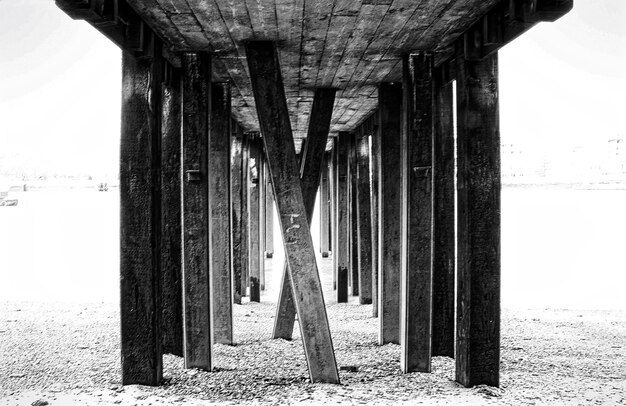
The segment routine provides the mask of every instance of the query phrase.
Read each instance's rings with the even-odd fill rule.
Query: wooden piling
[[[434,206],[433,221],[433,314],[432,337],[432,356],[446,356],[454,358],[455,276],[455,182],[453,102],[453,94],[452,83],[445,83],[442,77],[443,73],[439,71],[435,76],[434,97],[434,159],[433,163],[434,175],[433,202]]]
[[[379,238],[378,242],[379,262],[379,314],[380,322],[379,343],[383,345],[389,343],[400,344],[400,307],[401,261],[401,207],[402,203],[401,182],[402,173],[401,166],[401,128],[402,106],[402,85],[398,83],[382,83],[379,88],[380,147],[379,214]]]
[[[324,159],[324,153],[327,142],[335,93],[335,89],[316,89],[308,131],[307,142],[303,144],[300,163],[300,180],[305,206],[307,220],[310,225],[315,205],[315,201]],[[295,320],[296,311],[289,274],[286,262],[283,268],[283,274],[273,333],[273,338],[291,339]]]
[[[182,268],[181,212],[181,90],[180,72],[166,63],[165,68],[162,92],[161,159],[161,231],[162,235],[161,244],[162,325],[163,347],[163,352],[183,357],[183,325]]]
[[[124,51],[122,58],[122,101],[120,167],[120,274],[122,384],[160,385],[162,377],[162,367],[160,265],[161,204],[160,197],[160,148],[161,74],[160,45],[154,44],[155,58],[151,60],[139,60]]]
[[[359,296],[360,292],[359,288],[360,270],[358,262],[358,203],[357,190],[358,186],[357,173],[356,142],[356,133],[350,133],[349,160],[349,195],[350,207],[349,211],[350,227],[350,238],[349,242],[350,252],[350,264],[352,295]]]
[[[240,126],[233,119],[231,125],[232,140],[231,153],[231,195],[232,225],[233,267],[234,303],[241,304],[241,297],[245,295],[246,287],[244,276],[247,272],[243,269],[247,267],[248,260],[247,255],[247,175],[244,183],[244,174],[247,174],[247,161],[244,167],[243,132]]]
[[[432,252],[433,182],[433,54],[421,52],[403,58],[403,126],[402,137],[403,159],[402,240],[402,271],[401,332],[401,369],[404,373],[411,372],[430,372],[431,368],[432,294]]]
[[[209,171],[208,154],[210,100],[211,62],[210,55],[203,53],[183,53],[181,57],[182,67],[182,162],[183,176],[182,191],[183,209],[182,213],[184,322],[185,349],[185,367],[203,369],[208,371],[212,370],[212,348],[210,280],[209,205],[208,183]]]
[[[356,151],[357,155],[357,173],[356,175],[358,183],[357,194],[357,243],[359,277],[359,304],[372,304],[372,274],[371,231],[371,212],[370,189],[370,158],[369,141],[368,134],[362,127],[358,134]]]
[[[266,164],[264,170],[266,175],[265,178],[265,254],[266,258],[272,258],[274,253],[273,228],[274,201],[272,188],[271,183],[271,178]]]
[[[293,137],[277,54],[273,43],[263,41],[251,42],[246,45],[246,53],[257,111],[269,164],[284,245],[302,338],[308,363],[311,382],[339,383],[339,378],[313,245],[305,208],[305,203],[299,178]],[[316,176],[319,180],[319,171]]]
[[[320,250],[322,257],[326,258],[329,257],[331,232],[330,217],[330,206],[329,163],[330,154],[326,153],[324,157],[320,186]]]
[[[349,211],[350,207],[349,190],[349,149],[350,145],[349,140],[350,134],[345,132],[340,132],[337,139],[337,169],[338,173],[337,180],[337,249],[334,255],[337,255],[337,266],[336,270],[337,278],[337,303],[344,303],[348,301],[348,288],[350,265],[350,250],[349,246],[350,242],[350,230]]]
[[[330,179],[331,197],[331,225],[333,238],[331,242],[331,246],[333,267],[333,290],[337,290],[337,281],[338,259],[337,251],[338,247],[338,188],[338,160],[337,162],[338,154],[338,138],[336,137],[332,139],[331,162],[331,175]]]
[[[213,317],[213,342],[223,344],[233,344],[233,289],[231,223],[231,187],[230,183],[231,169],[231,100],[230,85],[226,83],[213,83],[211,91],[211,110],[209,140],[209,197],[210,233],[212,297]]]
[[[498,58],[496,53],[479,61],[466,61],[461,47],[457,47],[456,63],[457,93],[457,189],[458,209],[457,261],[458,265],[456,381],[467,387],[482,384],[499,387],[500,341],[500,149],[498,87]]]
[[[379,112],[375,112],[372,118],[367,121],[372,121],[372,125],[367,127],[370,135],[370,142],[371,156],[370,161],[371,169],[370,173],[371,185],[371,222],[372,264],[372,317],[378,317],[379,313],[380,272],[379,249],[379,231],[380,233],[379,208],[380,162],[381,153],[380,148]]]
[[[249,214],[248,218],[249,232],[249,267],[250,277],[249,281],[251,302],[260,302],[261,290],[261,276],[264,263],[261,244],[261,206],[260,202],[261,198],[262,164],[262,150],[263,146],[262,141],[258,133],[251,134],[249,144],[250,148],[249,169]]]

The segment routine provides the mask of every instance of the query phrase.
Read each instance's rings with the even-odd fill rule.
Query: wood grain
[[[272,179],[286,255],[290,271],[291,281],[311,382],[340,383],[335,358],[314,250],[306,214],[305,203],[298,174],[296,156],[277,54],[273,44],[266,42],[255,42],[247,44],[247,56],[258,115],[260,121]]]
[[[181,55],[182,65],[182,168],[183,172],[182,193],[183,289],[184,307],[185,367],[203,369],[208,371],[212,370],[212,343],[210,273],[209,206],[208,182],[209,176],[208,148],[209,131],[211,64],[210,55],[203,53],[185,53]]]
[[[461,50],[456,54],[457,72],[457,197],[458,201],[457,214],[458,221],[457,250],[458,275],[457,280],[457,330],[456,381],[467,387],[482,384],[493,386],[499,386],[500,342],[500,146],[498,92],[498,56],[494,54],[479,62],[465,61]]]

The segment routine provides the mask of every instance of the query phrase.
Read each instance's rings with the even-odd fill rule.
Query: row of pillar
[[[232,343],[232,305],[250,290],[251,300],[258,300],[263,284],[263,239],[264,173],[271,179],[286,256],[274,336],[290,338],[297,313],[312,381],[339,382],[337,369],[309,226],[319,182],[328,180],[327,247],[332,247],[338,302],[347,301],[349,285],[362,304],[374,302],[373,313],[380,318],[379,344],[401,343],[403,372],[429,371],[432,355],[455,356],[458,381],[467,386],[482,384],[499,385],[499,140],[496,54],[479,61],[465,61],[463,51],[456,53],[456,107],[448,79],[433,67],[433,54],[423,53],[404,58],[403,83],[384,83],[379,88],[379,110],[353,133],[338,133],[331,156],[324,154],[336,90],[316,89],[307,139],[298,166],[276,51],[272,43],[262,42],[247,44],[248,63],[263,137],[244,133],[231,120],[229,85],[211,83],[211,56],[201,53],[182,53],[180,71],[162,60],[161,45],[155,37],[152,58],[139,59],[123,54],[123,100],[120,184],[121,194],[121,290],[123,383],[159,384],[163,351],[185,356],[185,366],[211,370],[213,342]],[[454,182],[454,106],[457,111],[456,188]]]
[[[402,346],[401,369],[405,372],[430,372],[432,356],[456,357],[456,379],[464,385],[499,384],[500,302],[500,181],[497,53],[480,60],[466,61],[461,45],[454,59],[456,82],[456,106],[450,73],[443,68],[434,68],[434,54],[422,52],[403,58],[403,83],[384,83],[379,86],[379,109],[352,132],[340,132],[333,142],[332,154],[326,165],[328,175],[322,175],[321,248],[323,255],[331,246],[337,302],[348,302],[349,287],[361,304],[373,303],[373,316],[380,319],[379,344],[396,343]]]
[[[166,352],[185,357],[185,366],[212,370],[212,343],[233,344],[233,303],[241,303],[241,298],[249,293],[251,301],[259,301],[264,284],[264,256],[273,254],[273,195],[264,176],[266,172],[263,143],[257,133],[246,133],[231,117],[231,96],[229,83],[211,83],[211,57],[203,53],[186,53],[181,55],[181,68],[175,68],[162,58],[161,44],[155,37],[152,58],[139,59],[127,53],[123,54],[123,98],[120,167],[121,217],[121,319],[123,384],[159,384],[162,372],[161,355]]]

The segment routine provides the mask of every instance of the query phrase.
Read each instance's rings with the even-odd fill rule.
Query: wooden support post
[[[433,172],[433,54],[421,52],[415,56],[404,56],[403,61],[403,90],[404,94],[403,107],[402,156],[403,176],[402,223],[403,227],[402,244],[401,359],[401,368],[403,372],[430,372],[431,368],[432,296]]]
[[[182,166],[183,174],[182,191],[183,209],[182,213],[183,243],[183,274],[185,357],[185,367],[203,369],[208,371],[212,370],[212,342],[210,282],[209,203],[208,184],[209,173],[208,154],[210,100],[211,60],[209,55],[204,53],[183,53],[182,58]]]
[[[360,304],[372,304],[372,274],[371,231],[371,212],[370,189],[370,160],[369,139],[367,133],[362,127],[358,134],[356,151],[357,155],[357,171],[356,176],[358,181],[357,196],[357,239],[358,267],[360,275],[358,279],[359,284]]]
[[[356,143],[356,133],[350,133],[349,166],[349,191],[350,207],[349,211],[350,227],[350,237],[349,241],[350,249],[350,264],[352,295],[359,296],[359,287],[360,269],[358,263],[358,234],[357,187],[358,189],[357,172]]]
[[[480,61],[465,61],[462,52],[457,52],[457,181],[458,217],[457,256],[458,271],[457,288],[457,325],[456,380],[466,387],[482,384],[499,386],[500,340],[500,148],[498,92],[498,59],[496,53]]]
[[[448,356],[454,358],[454,331],[455,257],[455,203],[454,178],[455,174],[454,149],[453,94],[452,83],[444,83],[441,70],[435,75],[434,98],[434,160],[433,164],[434,170],[433,202],[434,206],[433,221],[433,308],[432,343],[432,356]]]
[[[273,230],[273,221],[274,205],[274,201],[271,183],[271,178],[266,164],[264,170],[266,175],[265,178],[265,256],[268,258],[272,258],[274,253]]]
[[[299,323],[312,382],[339,383],[339,379],[322,290],[305,206],[306,202],[303,194],[298,172],[294,143],[277,54],[272,42],[249,42],[246,47],[248,62],[257,111],[265,145],[272,179],[293,293],[295,300]],[[315,177],[319,180],[319,167]]]
[[[333,147],[331,151],[331,218],[332,234],[333,236],[331,249],[332,253],[333,269],[333,290],[337,290],[337,281],[338,259],[337,251],[338,249],[338,181],[338,139],[336,136],[333,140]]]
[[[247,159],[244,165],[244,159],[243,132],[240,126],[233,120],[231,127],[232,136],[231,159],[231,188],[232,230],[233,264],[234,303],[241,304],[241,297],[245,295],[247,286],[243,276],[247,274],[246,268],[248,263],[247,216]]]
[[[182,266],[181,215],[181,163],[180,159],[181,141],[181,113],[180,72],[165,63],[162,99],[161,184],[162,188],[161,199],[161,275],[162,297],[162,322],[163,352],[183,356]]]
[[[331,232],[330,217],[330,207],[329,162],[330,154],[325,153],[322,169],[320,188],[320,250],[322,257],[326,258],[329,256]]]
[[[310,225],[315,205],[315,201],[324,159],[324,152],[327,142],[334,101],[335,89],[316,89],[309,122],[307,141],[303,146],[300,165],[300,179],[308,224]],[[296,309],[293,301],[292,288],[290,282],[290,275],[287,268],[287,262],[283,268],[283,274],[273,333],[273,338],[291,339],[295,321]]]
[[[249,244],[249,263],[250,277],[249,281],[251,302],[260,302],[261,288],[261,276],[264,263],[261,242],[261,206],[260,202],[261,198],[262,160],[262,141],[258,133],[251,134],[249,144],[250,148],[249,169]]]
[[[370,147],[371,151],[371,159],[370,157],[371,170],[370,174],[371,180],[371,221],[372,263],[372,317],[379,317],[380,268],[379,253],[379,241],[380,223],[379,216],[380,200],[379,195],[380,175],[380,161],[381,157],[380,144],[379,118],[380,112],[373,113],[372,121],[376,124],[372,124],[370,131],[371,143]]]
[[[120,163],[120,270],[122,384],[159,385],[162,378],[162,360],[160,268],[161,203],[160,188],[160,145],[161,77],[162,61],[158,58],[140,61],[124,51],[122,59],[123,76]],[[160,50],[160,45],[154,44],[155,50]]]
[[[261,148],[260,161],[258,165],[259,175],[258,186],[259,184],[259,242],[260,256],[259,260],[261,265],[260,270],[260,287],[261,291],[265,291],[265,238],[266,234],[265,229],[266,220],[265,216],[266,212],[265,208],[266,198],[266,183],[265,181],[266,177],[265,152],[262,146],[262,140],[261,143]]]
[[[242,218],[242,247],[241,251],[242,259],[242,296],[249,296],[250,276],[250,221],[249,217],[250,203],[250,140],[251,134],[242,130],[242,192],[241,190],[242,198],[241,212]]]
[[[335,254],[337,257],[337,299],[338,303],[344,303],[348,301],[348,289],[350,265],[350,251],[349,247],[350,241],[350,232],[349,211],[350,207],[349,192],[349,148],[350,144],[349,140],[350,134],[345,132],[340,132],[337,141],[337,170],[338,174],[337,178],[337,250]]]
[[[233,289],[231,223],[231,187],[230,183],[231,159],[231,98],[230,85],[226,83],[213,83],[211,91],[211,110],[209,140],[209,200],[211,265],[213,324],[213,343],[233,344]]]
[[[401,269],[401,209],[402,203],[401,180],[402,173],[401,166],[402,149],[401,144],[402,90],[401,83],[383,83],[379,89],[380,133],[380,152],[379,215],[379,293],[379,310],[380,324],[379,343],[383,345],[389,343],[400,344],[400,299]]]

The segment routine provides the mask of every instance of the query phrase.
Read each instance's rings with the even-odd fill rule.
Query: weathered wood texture
[[[358,189],[357,172],[356,143],[356,135],[353,131],[350,135],[349,166],[349,179],[350,219],[350,264],[352,295],[359,296],[359,282],[361,270],[358,263],[358,214],[357,187]]]
[[[251,137],[249,143],[250,152],[249,165],[249,214],[248,218],[249,232],[249,265],[250,277],[249,281],[250,291],[250,301],[255,302],[260,302],[261,290],[261,276],[264,266],[263,254],[261,244],[262,239],[261,234],[261,197],[262,165],[263,143],[258,133],[254,133]]]
[[[162,322],[163,352],[183,356],[182,264],[181,217],[181,113],[180,73],[166,63],[162,90],[161,161],[161,254]]]
[[[498,59],[495,53],[479,62],[465,61],[460,52],[457,56],[457,189],[458,209],[457,262],[458,266],[456,380],[466,387],[482,384],[499,386],[500,342],[500,152],[498,86]]]
[[[402,172],[401,167],[402,149],[401,145],[402,87],[401,83],[385,83],[380,86],[379,95],[380,140],[379,197],[379,236],[378,241],[379,263],[379,313],[380,322],[379,343],[383,345],[389,343],[400,344],[400,296],[401,274],[401,217],[402,195],[401,186]]]
[[[350,265],[350,229],[349,212],[350,208],[349,189],[349,149],[350,145],[349,141],[350,133],[340,132],[337,138],[337,212],[337,248],[334,254],[337,258],[336,270],[337,278],[337,299],[338,303],[344,303],[348,301],[348,289]]]
[[[434,176],[433,199],[434,208],[433,219],[433,314],[432,337],[432,355],[454,357],[454,322],[455,312],[454,308],[455,282],[455,182],[453,99],[453,87],[451,83],[444,85],[441,70],[435,75],[434,98],[434,155],[433,160]]]
[[[232,119],[231,128],[232,135],[231,156],[231,194],[232,228],[233,264],[233,282],[234,286],[233,291],[234,303],[241,304],[241,297],[246,294],[246,284],[244,280],[244,276],[248,272],[243,268],[247,268],[248,260],[247,217],[247,159],[244,165],[244,157],[243,132],[240,126]]]
[[[252,42],[247,44],[246,51],[254,95],[270,169],[286,256],[288,264],[302,338],[308,363],[311,382],[339,383],[339,378],[313,245],[306,213],[306,201],[303,195],[299,177],[293,138],[277,54],[273,42]],[[319,168],[315,178],[319,179]]]
[[[122,384],[159,385],[162,377],[161,309],[160,238],[161,234],[160,167],[160,110],[161,60],[140,61],[127,53],[123,53],[122,62],[123,83],[122,88],[121,144],[120,153],[120,275]]]
[[[331,172],[330,182],[331,194],[331,219],[332,233],[333,237],[331,242],[331,246],[333,267],[333,290],[337,290],[338,253],[337,255],[338,245],[338,176],[338,139],[336,137],[332,139],[331,160],[331,166],[330,164]]]
[[[230,85],[226,83],[213,83],[211,91],[211,109],[209,139],[209,163],[210,167],[209,178],[210,247],[212,288],[213,326],[213,342],[223,344],[233,344],[233,292],[231,206],[231,186],[230,181],[231,173],[231,104]]]
[[[360,275],[358,280],[359,286],[359,304],[372,304],[372,275],[371,226],[370,176],[370,160],[369,135],[365,129],[362,128],[358,133],[356,153],[357,153],[357,171],[356,176],[358,181],[357,196],[357,239],[358,267]]]
[[[320,176],[324,163],[324,151],[327,144],[328,134],[334,101],[335,89],[316,89],[309,128],[309,134],[301,154],[300,165],[300,182],[305,203],[306,218],[310,226],[315,204],[316,195],[319,185]],[[273,333],[273,338],[291,339],[295,320],[296,312],[291,285],[290,275],[287,262],[283,267],[283,273]]]
[[[282,64],[289,112],[298,148],[306,133],[314,88],[331,87],[340,89],[330,132],[351,131],[377,108],[376,86],[381,83],[401,80],[401,56],[415,50],[437,51],[439,61],[443,61],[453,54],[450,47],[459,36],[466,36],[468,57],[483,57],[494,51],[541,21],[552,21],[565,14],[572,8],[573,0],[403,0],[352,2],[341,0],[308,1],[300,0],[250,0],[236,2],[232,0],[57,0],[58,6],[75,18],[85,19],[122,48],[140,55],[146,55],[145,39],[152,30],[169,44],[167,55],[174,64],[177,51],[211,51],[220,57],[215,59],[215,80],[232,82],[234,115],[247,131],[259,131],[244,46],[247,41],[263,39],[277,41]]]
[[[331,249],[331,222],[330,217],[331,213],[330,188],[330,167],[329,169],[330,154],[326,153],[324,158],[320,183],[320,195],[319,199],[320,205],[320,249],[321,255],[325,258],[329,256],[329,252]]]
[[[403,103],[403,202],[402,219],[403,227],[401,329],[401,368],[403,372],[430,372],[431,366],[432,300],[432,253],[433,219],[433,60],[433,54],[421,52],[417,55],[411,55],[404,58]]]
[[[274,251],[274,244],[273,235],[274,229],[273,225],[274,219],[274,201],[271,183],[271,178],[269,175],[269,171],[266,165],[265,172],[266,173],[265,180],[266,187],[265,188],[265,256],[272,259]]]
[[[367,123],[372,121],[372,125],[366,127],[370,134],[371,144],[371,156],[370,160],[371,170],[371,223],[372,233],[371,232],[372,245],[372,317],[379,317],[379,309],[380,275],[379,273],[380,267],[379,240],[380,226],[379,216],[380,212],[380,200],[379,196],[380,174],[380,161],[381,157],[380,144],[381,137],[379,123],[379,112],[377,111],[368,119]]]
[[[182,58],[182,166],[183,173],[182,194],[183,283],[185,354],[185,367],[190,368],[197,368],[210,371],[212,367],[212,353],[210,273],[209,212],[209,199],[208,186],[209,171],[208,154],[211,76],[211,57],[204,53],[183,53]]]

